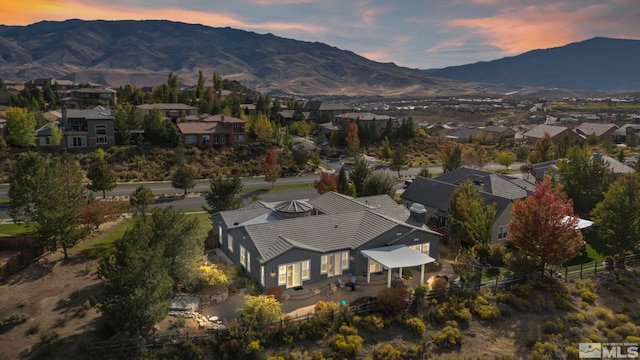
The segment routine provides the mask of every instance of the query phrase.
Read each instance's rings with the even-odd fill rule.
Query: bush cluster
[[[460,330],[459,330],[457,322],[450,320],[452,321],[447,321],[446,326],[437,332],[432,335],[432,339],[436,346],[444,348],[452,348],[461,346],[463,336]]]

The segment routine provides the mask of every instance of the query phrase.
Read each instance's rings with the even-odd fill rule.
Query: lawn
[[[30,225],[20,224],[3,224],[1,225],[0,226],[0,234],[15,235],[28,235],[33,234],[34,230]]]

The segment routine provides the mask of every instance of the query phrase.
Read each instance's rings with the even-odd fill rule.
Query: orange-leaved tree
[[[337,191],[337,178],[339,177],[335,174],[337,173],[322,172],[319,180],[315,182],[315,187],[320,195],[332,191],[334,192]]]
[[[281,168],[276,151],[274,149],[270,149],[266,154],[262,167],[263,173],[265,177],[265,181],[268,181],[272,183],[272,189],[275,183],[280,176]]]
[[[347,146],[349,150],[354,157],[358,154],[360,146],[360,141],[358,131],[358,127],[356,122],[351,122],[348,127],[348,130],[346,139]]]
[[[575,257],[578,253],[584,242],[582,233],[577,227],[578,218],[573,215],[573,207],[572,202],[563,191],[561,184],[553,184],[550,176],[546,176],[544,180],[537,184],[532,194],[523,200],[518,200],[513,204],[512,213],[513,219],[509,225],[508,240],[518,248],[521,253],[539,261],[543,267],[547,264],[558,265]]]

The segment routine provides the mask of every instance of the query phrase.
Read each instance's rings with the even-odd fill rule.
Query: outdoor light
[[[273,279],[275,276],[275,271],[271,271],[270,275]]]

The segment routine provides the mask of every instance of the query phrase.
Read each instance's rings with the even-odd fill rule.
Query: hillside
[[[112,86],[128,84],[144,86],[166,83],[168,72],[175,72],[184,86],[197,84],[198,70],[203,70],[208,80],[215,71],[227,79],[249,84],[264,93],[285,93],[301,95],[321,94],[342,95],[436,95],[496,92],[501,93],[511,90],[494,86],[490,87],[446,79],[420,70],[404,68],[391,63],[374,62],[349,51],[342,50],[322,43],[297,41],[268,34],[263,35],[230,28],[220,28],[166,21],[92,21],[70,20],[62,22],[42,22],[26,26],[0,26],[0,78],[23,81],[39,77],[51,77],[82,82],[94,82]]]
[[[502,84],[508,86],[531,86],[612,91],[636,91],[640,89],[640,40],[615,39],[599,37],[550,49],[533,50],[520,55],[491,61],[433,70],[429,70],[429,73],[463,81]]]

